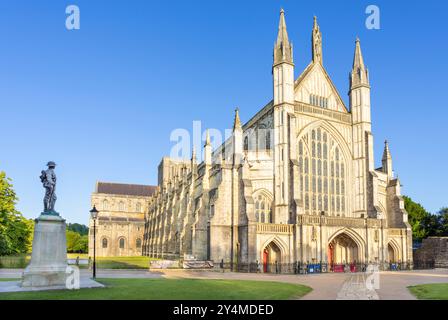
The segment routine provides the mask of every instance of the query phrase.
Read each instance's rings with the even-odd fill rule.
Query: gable
[[[311,63],[299,77],[295,82],[295,100],[306,104],[310,104],[336,111],[348,113],[348,111],[341,98],[338,92],[324,68],[320,63]]]

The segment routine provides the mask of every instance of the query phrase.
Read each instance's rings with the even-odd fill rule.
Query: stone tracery
[[[298,148],[298,156],[300,172],[300,182],[301,204],[306,214],[319,214],[323,211],[327,214],[337,216],[345,216],[347,196],[346,179],[346,162],[339,146],[335,139],[323,128],[319,127],[304,135],[300,138]]]

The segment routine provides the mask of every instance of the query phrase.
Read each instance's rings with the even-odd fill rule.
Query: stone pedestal
[[[35,226],[31,261],[29,265],[25,270],[23,274],[22,287],[47,287],[58,286],[65,287],[66,283],[67,260],[66,239],[66,225],[65,220],[58,215],[52,215],[42,214],[36,220]]]

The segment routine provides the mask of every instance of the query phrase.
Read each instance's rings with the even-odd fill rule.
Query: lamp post
[[[91,211],[90,209],[91,218],[92,218],[94,223],[93,230],[93,279],[96,279],[96,220],[98,216],[98,212],[99,212],[94,205],[93,209]]]

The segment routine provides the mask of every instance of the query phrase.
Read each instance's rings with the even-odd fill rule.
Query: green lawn
[[[97,268],[102,269],[148,269],[150,260],[154,260],[154,258],[150,258],[145,256],[136,256],[132,257],[97,257]],[[0,268],[25,268],[29,264],[31,257],[30,253],[26,255],[10,256],[4,256],[0,257]],[[67,254],[67,259],[75,259],[79,256],[80,259],[88,259],[88,254]],[[81,268],[86,268],[88,266],[80,265]]]
[[[0,268],[25,268],[29,263],[31,258],[31,254],[20,254],[22,255],[6,256],[0,256]]]
[[[102,269],[149,269],[149,261],[154,259],[144,256],[137,256],[135,257],[103,257],[97,258],[97,268]]]
[[[276,282],[258,281],[223,280],[181,279],[98,279],[98,281],[106,285],[106,288],[83,289],[71,291],[65,290],[38,292],[4,293],[0,293],[0,300],[97,300],[283,300],[299,298],[310,292],[312,289],[308,287],[300,285]]]
[[[67,258],[70,259],[76,259],[78,257],[81,259],[88,259],[88,254],[84,254],[72,253],[67,253]]]
[[[440,283],[436,284],[427,284],[408,287],[411,293],[419,299],[426,300],[448,300],[448,283]]]
[[[97,269],[149,269],[149,261],[156,259],[143,256],[135,256],[131,257],[96,257],[96,263]],[[75,254],[68,254],[68,259],[76,259],[77,255]],[[88,255],[80,255],[80,259],[88,259]],[[79,268],[87,268],[87,265],[80,265]]]
[[[18,278],[0,278],[0,282],[16,281],[22,280]]]
[[[96,257],[96,265],[98,269],[148,269],[150,260],[154,260],[155,259],[144,256],[135,256],[131,257]],[[77,255],[75,254],[68,254],[68,259],[76,259]],[[88,255],[80,255],[80,259],[88,259]],[[87,268],[87,265],[80,265],[80,268]]]

